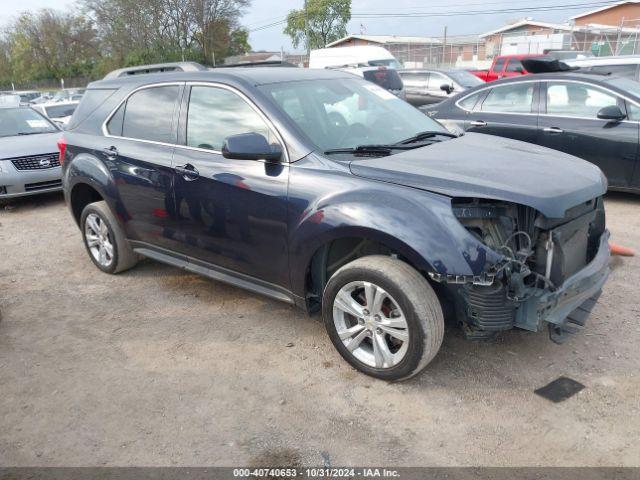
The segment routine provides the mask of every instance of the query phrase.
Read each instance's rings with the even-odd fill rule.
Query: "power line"
[[[366,13],[354,13],[350,19],[400,18],[404,18],[408,17],[413,18],[438,17],[464,16],[526,12],[543,11],[556,11],[577,9],[606,6],[617,3],[617,0],[610,0],[608,1],[603,1],[583,3],[543,6],[485,10],[437,12],[417,12],[395,13],[370,12]],[[275,27],[286,23],[286,16],[280,20],[248,30],[250,32],[255,32]]]

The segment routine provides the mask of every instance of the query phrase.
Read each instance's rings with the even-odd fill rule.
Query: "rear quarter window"
[[[71,130],[75,128],[85,120],[112,95],[115,93],[116,89],[88,89],[82,98],[80,103],[75,110],[71,119],[66,130]]]

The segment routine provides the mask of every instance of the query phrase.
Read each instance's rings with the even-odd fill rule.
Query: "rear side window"
[[[507,65],[506,71],[509,72],[523,72],[524,68],[520,60],[516,59],[511,59]]]
[[[390,69],[382,69],[378,70],[369,70],[362,73],[365,79],[378,85],[388,90],[400,90],[404,87],[402,81],[396,70]]]
[[[122,125],[122,137],[166,143],[176,143],[176,137],[172,126],[172,122],[179,91],[179,85],[167,85],[169,86],[153,87],[137,91],[129,97],[126,103]]]

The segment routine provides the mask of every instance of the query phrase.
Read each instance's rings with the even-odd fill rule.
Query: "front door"
[[[500,136],[536,144],[537,136],[537,116],[538,82],[517,82],[494,87],[484,97],[479,99],[468,117],[464,128],[468,131]]]
[[[173,161],[174,173],[176,214],[178,221],[177,235],[181,242],[180,250],[194,263],[212,265],[257,278],[269,283],[288,288],[287,212],[287,190],[289,167],[284,156],[279,162],[227,159],[220,153],[226,136],[252,132],[263,134],[270,143],[282,143],[257,109],[233,90],[220,85],[214,86],[193,85],[188,88],[181,110],[180,131],[182,145],[176,148]]]
[[[634,121],[621,121],[613,122],[597,118],[598,111],[605,106],[617,105],[625,112],[625,101],[612,93],[587,83],[555,81],[546,83],[546,94],[542,96],[546,101],[546,113],[540,115],[539,126],[540,145],[571,154],[595,164],[603,171],[611,186],[622,187],[630,187],[633,183],[633,175],[638,153],[638,123]]]

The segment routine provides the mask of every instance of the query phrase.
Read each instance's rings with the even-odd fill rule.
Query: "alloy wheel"
[[[400,363],[408,351],[409,331],[407,321],[397,301],[381,287],[370,282],[359,281],[348,283],[340,289],[334,300],[333,307],[333,320],[337,333],[347,350],[359,361],[371,367],[380,368],[392,368]]]
[[[86,217],[85,224],[85,235],[87,246],[95,261],[103,267],[108,268],[113,261],[114,254],[114,250],[107,225],[96,213],[91,213]]]

